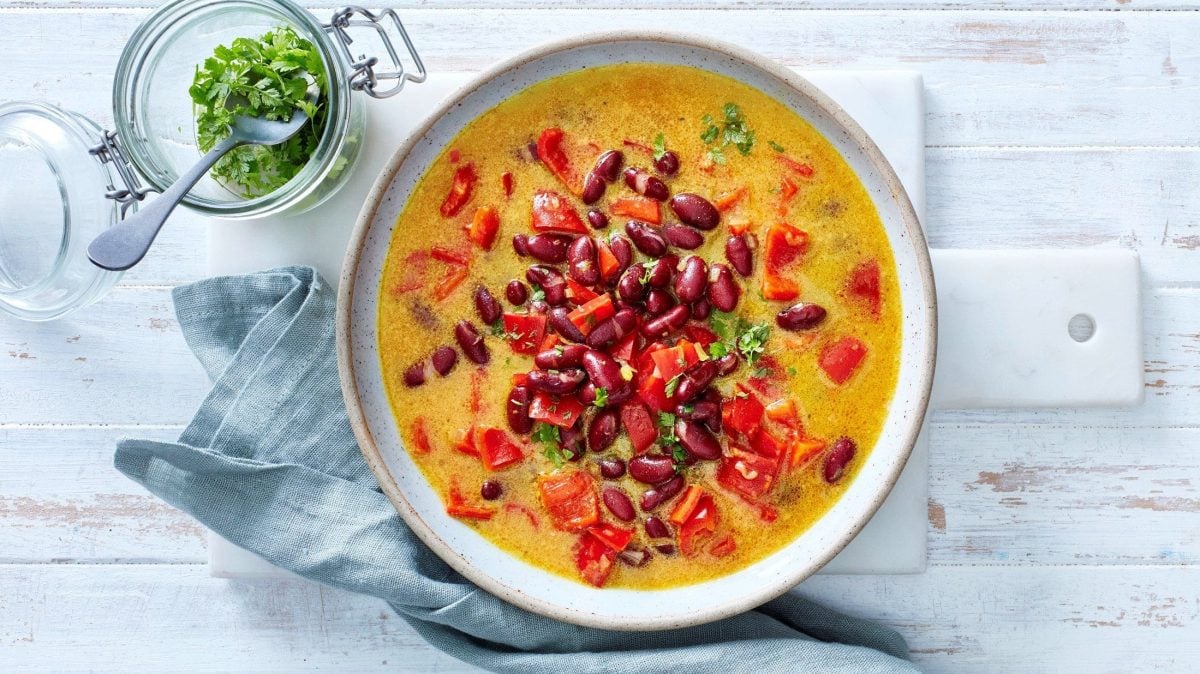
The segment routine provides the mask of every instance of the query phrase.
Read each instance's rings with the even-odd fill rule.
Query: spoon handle
[[[87,250],[89,259],[97,266],[114,271],[124,271],[137,264],[145,255],[169,215],[188,192],[224,154],[247,141],[230,137],[223,140],[201,158],[199,162],[181,176],[155,199],[132,215],[102,233],[93,240]]]

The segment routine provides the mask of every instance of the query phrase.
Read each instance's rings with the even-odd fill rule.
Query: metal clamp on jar
[[[92,239],[133,211],[149,192],[163,192],[202,155],[196,136],[195,107],[187,91],[196,69],[218,46],[287,26],[318,49],[327,75],[325,124],[316,148],[299,172],[280,188],[254,198],[239,194],[211,177],[204,177],[181,202],[204,215],[226,218],[247,218],[302,212],[320,204],[343,184],[363,142],[364,120],[360,91],[373,98],[393,97],[409,82],[421,83],[427,78],[425,68],[399,17],[392,9],[375,13],[354,5],[337,10],[326,24],[289,0],[176,0],[153,13],[134,31],[119,60],[113,88],[113,104],[116,132],[103,130],[89,119],[47,104],[22,102],[0,105],[0,291],[0,310],[26,320],[51,320],[103,297],[121,276],[91,265],[84,250]]]

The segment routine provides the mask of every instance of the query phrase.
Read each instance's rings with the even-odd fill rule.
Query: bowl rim
[[[451,94],[430,112],[391,156],[375,180],[356,221],[343,262],[336,308],[336,341],[339,378],[349,420],[364,457],[383,492],[418,538],[456,571],[481,588],[511,604],[544,616],[582,626],[614,630],[641,631],[681,628],[706,623],[745,612],[782,595],[824,566],[853,540],[887,498],[908,461],[927,414],[934,375],[937,344],[937,304],[929,249],[920,221],[897,174],[871,138],[844,109],[804,77],[769,58],[733,44],[703,36],[669,31],[614,30],[581,34],[540,44],[487,68]],[[913,414],[882,481],[870,504],[825,551],[787,574],[746,592],[741,598],[682,618],[671,615],[653,618],[626,619],[597,615],[583,608],[547,602],[501,582],[477,567],[443,541],[405,496],[388,468],[373,437],[358,392],[351,333],[356,278],[367,235],[395,175],[430,128],[463,99],[513,69],[562,51],[614,42],[656,42],[703,49],[740,60],[795,89],[832,118],[864,152],[895,200],[906,233],[910,238],[921,283],[920,295],[927,309],[924,329],[927,347],[924,353],[913,352],[912,358],[920,363],[919,399],[912,407]]]

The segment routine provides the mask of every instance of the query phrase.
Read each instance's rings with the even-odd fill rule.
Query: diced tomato
[[[705,493],[703,489],[697,485],[690,485],[676,504],[669,516],[670,521],[677,525],[681,525],[689,519],[698,505],[701,498]]]
[[[615,281],[617,274],[621,271],[620,262],[607,243],[602,240],[596,239],[597,250],[598,266],[602,278],[607,282]]]
[[[413,251],[406,256],[401,280],[391,289],[394,296],[420,289],[424,286],[429,262],[429,254],[425,251]]]
[[[485,206],[476,209],[472,221],[467,229],[469,240],[484,250],[489,250],[493,247],[500,224],[499,216],[496,208],[492,206]]]
[[[779,457],[771,458],[730,448],[722,458],[716,474],[717,483],[750,501],[756,501],[771,490],[774,485],[780,462]]]
[[[609,209],[613,215],[637,219],[653,224],[661,224],[661,213],[660,202],[646,197],[634,196],[614,199],[611,203]]]
[[[504,313],[502,318],[505,335],[513,351],[517,353],[530,354],[536,354],[539,346],[545,334],[545,327],[548,319],[544,314],[530,313]]]
[[[700,324],[694,323],[686,324],[683,330],[686,337],[693,342],[698,343],[706,349],[711,344],[719,341],[719,337],[711,330]]]
[[[433,246],[430,251],[430,257],[448,264],[462,266],[468,266],[471,261],[471,254],[469,250],[455,249],[443,246]]]
[[[436,299],[440,301],[447,299],[469,276],[469,268],[465,266],[455,265],[450,265],[447,269],[446,273],[440,281],[438,287],[434,290],[433,294]]]
[[[542,131],[537,141],[538,159],[569,189],[576,194],[581,193],[581,186],[570,165],[570,159],[562,147],[565,134],[561,128],[549,128]]]
[[[789,210],[790,203],[795,197],[798,192],[798,187],[791,179],[785,176],[781,182],[779,194],[779,203],[777,207],[777,214],[781,217],[785,217]]]
[[[792,399],[788,398],[781,398],[769,404],[765,407],[765,411],[768,418],[789,428],[794,429],[799,429],[800,425],[799,416],[795,405]]]
[[[511,502],[506,502],[503,509],[510,512],[520,513],[526,517],[534,529],[540,528],[540,519],[534,511],[529,507],[523,504]]]
[[[636,453],[641,453],[647,450],[657,439],[657,431],[653,420],[648,409],[637,400],[630,400],[623,404],[620,411],[621,422],[630,439],[632,445]]]
[[[818,361],[819,365],[833,382],[840,385],[846,382],[853,374],[867,354],[867,347],[855,337],[846,336],[824,349],[820,355]]]
[[[737,432],[750,438],[758,426],[764,413],[764,408],[760,401],[751,393],[739,385],[739,394],[729,400],[725,401],[722,407],[722,417],[723,427]]]
[[[468,163],[457,168],[452,179],[452,185],[440,208],[441,216],[448,218],[457,215],[470,200],[473,194],[475,183],[479,180],[473,163]]]
[[[428,433],[426,421],[423,417],[416,417],[412,423],[411,428],[411,432],[417,453],[426,454],[430,452],[432,448]]]
[[[789,467],[793,470],[804,465],[821,453],[828,444],[824,441],[819,439],[802,437],[793,440],[791,444]]]
[[[599,502],[594,478],[584,471],[572,470],[538,477],[538,488],[542,504],[556,527],[568,531],[579,531],[585,529],[599,521]]]
[[[690,517],[679,527],[679,539],[681,552],[688,556],[696,554],[699,550],[700,539],[711,535],[716,529],[719,519],[718,513],[711,495],[703,494],[700,499]]]
[[[542,421],[563,428],[569,428],[576,425],[584,409],[583,403],[573,396],[556,396],[539,391],[534,393],[529,409],[529,417],[536,421]]]
[[[715,557],[721,558],[733,553],[736,549],[736,544],[732,534],[727,534],[714,543],[709,549],[709,553]]]
[[[768,270],[764,274],[762,285],[762,292],[765,299],[770,300],[788,301],[794,299],[799,296],[800,289],[798,283],[792,280],[783,277],[774,272]]]
[[[585,532],[595,537],[615,552],[621,552],[627,547],[633,536],[633,530],[621,528],[608,523],[601,522],[588,528]]]
[[[479,453],[476,439],[478,434],[476,427],[472,426],[461,432],[461,436],[455,445],[455,449],[460,452],[468,455],[478,457]]]
[[[733,208],[746,197],[749,191],[747,187],[743,185],[738,187],[731,191],[717,196],[714,202],[714,204],[719,211],[724,212]]]
[[[600,323],[612,317],[615,313],[615,308],[610,296],[606,293],[598,296],[568,313],[568,319],[574,325],[586,336]]]
[[[466,519],[489,520],[496,512],[495,508],[487,506],[480,506],[470,505],[459,491],[457,485],[452,483],[448,495],[446,509],[447,513],[453,516]]]
[[[581,305],[599,296],[598,293],[579,283],[572,278],[568,276],[566,280],[566,296],[571,303],[577,305]]]
[[[751,437],[751,449],[758,455],[774,459],[776,459],[782,455],[786,448],[785,442],[780,440],[774,435],[764,426],[760,425]]]
[[[873,318],[878,319],[880,315],[881,304],[880,283],[880,269],[877,261],[873,259],[861,263],[853,269],[847,282],[846,290],[851,297],[864,303],[870,312]]]
[[[506,198],[512,196],[514,189],[514,178],[512,172],[504,172],[501,177],[503,190]]]
[[[590,584],[596,587],[602,587],[611,573],[615,561],[616,553],[595,536],[584,534],[579,539],[576,551],[576,566],[582,578]]]
[[[809,165],[792,159],[782,154],[777,154],[776,159],[782,164],[797,174],[805,178],[809,178],[813,176],[815,170]]]
[[[489,471],[496,471],[516,463],[524,459],[524,454],[519,446],[515,444],[503,430],[495,428],[488,428],[482,432],[482,441],[478,447],[483,464]]]
[[[635,331],[627,335],[610,348],[609,353],[616,358],[628,362],[633,359],[633,354],[639,334]]]
[[[809,244],[808,234],[802,230],[786,222],[775,222],[767,232],[763,258],[765,269],[777,272],[792,263],[800,259],[807,251]]]
[[[540,232],[560,232],[574,234],[587,234],[588,230],[576,211],[569,202],[556,192],[544,190],[538,190],[533,197],[531,215],[531,225],[534,230]]]

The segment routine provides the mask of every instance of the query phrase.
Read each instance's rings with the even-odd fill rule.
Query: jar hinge
[[[363,90],[373,98],[387,98],[400,92],[406,82],[422,83],[426,78],[426,70],[408,34],[395,11],[388,9],[377,14],[358,6],[347,6],[335,12],[325,30],[335,35],[351,67],[350,82],[352,89]],[[348,30],[354,27],[369,27],[373,29],[391,61],[390,69],[378,71],[379,57],[362,54],[355,56],[349,48],[353,41]],[[383,22],[389,19],[402,40],[416,69],[416,73],[408,72]],[[380,82],[391,82],[391,86],[380,89]],[[365,17],[356,19],[356,14]]]
[[[142,186],[141,182],[129,161],[125,157],[117,141],[117,133],[106,130],[102,133],[100,143],[89,149],[89,153],[94,156],[102,163],[112,163],[124,187],[118,188],[111,179],[105,196],[120,204],[120,214],[122,218],[133,204],[141,201],[153,190]]]

